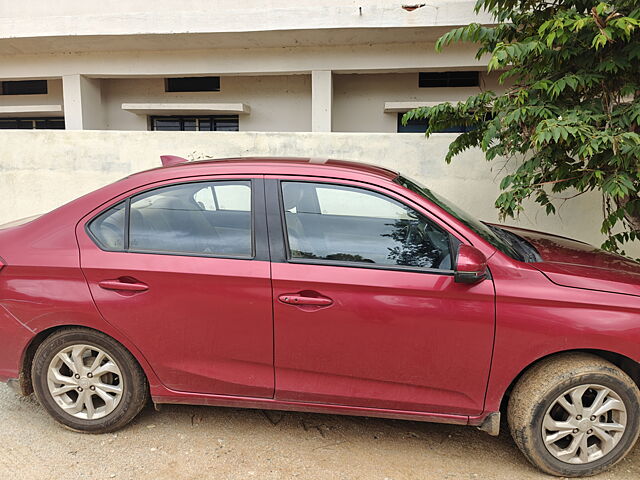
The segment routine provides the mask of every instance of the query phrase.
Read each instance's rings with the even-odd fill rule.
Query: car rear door
[[[494,333],[494,286],[490,279],[471,286],[455,283],[452,268],[458,239],[425,210],[388,191],[368,184],[304,177],[273,177],[267,185],[274,299],[276,399],[376,408],[470,415],[481,413],[489,373]]]
[[[177,391],[258,397],[272,397],[274,392],[271,290],[262,178],[235,176],[231,177],[203,177],[182,182],[174,181],[143,188],[125,197],[116,199],[99,215],[93,213],[78,224],[77,234],[80,246],[81,264],[97,306],[103,317],[136,344],[165,386]]]

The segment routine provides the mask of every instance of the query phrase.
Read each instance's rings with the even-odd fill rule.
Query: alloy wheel
[[[88,345],[73,345],[63,349],[54,356],[49,365],[47,375],[47,384],[49,392],[56,403],[64,412],[78,419],[87,420],[95,420],[105,417],[115,410],[123,396],[123,383],[120,368],[107,352],[97,347]]]
[[[608,455],[618,444],[625,432],[627,424],[627,411],[623,401],[614,391],[601,385],[589,384],[571,388],[556,398],[547,411],[543,420],[542,436],[545,447],[556,459],[569,464],[587,464]]]

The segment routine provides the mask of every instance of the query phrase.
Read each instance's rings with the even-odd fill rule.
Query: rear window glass
[[[252,255],[251,186],[250,181],[236,181],[232,182],[214,182],[178,185],[160,188],[131,198],[129,246],[130,250],[248,257]]]
[[[162,187],[133,196],[128,203],[124,201],[100,214],[89,224],[88,231],[100,248],[110,251],[126,251],[214,256],[249,257],[253,256],[252,210],[252,190],[250,181],[236,181],[195,182]]]
[[[124,250],[125,232],[125,202],[120,203],[104,212],[92,221],[89,227],[90,232],[101,247],[107,250],[114,250],[119,251]]]

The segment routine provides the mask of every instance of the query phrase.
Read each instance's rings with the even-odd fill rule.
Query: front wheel
[[[36,351],[32,367],[32,377],[35,394],[42,405],[54,419],[72,430],[89,433],[103,433],[117,430],[131,421],[145,405],[148,399],[148,387],[145,375],[135,359],[122,345],[104,334],[88,329],[73,328],[59,331],[47,338]]]
[[[545,472],[554,475],[568,477],[588,476],[596,474],[610,467],[622,459],[633,447],[640,431],[640,392],[634,381],[618,367],[594,355],[576,353],[562,355],[544,360],[527,371],[517,383],[510,398],[508,408],[508,421],[511,433],[518,447],[532,463]]]

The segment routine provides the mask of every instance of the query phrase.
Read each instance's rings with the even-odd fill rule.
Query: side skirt
[[[493,415],[488,413],[477,416],[471,416],[385,409],[314,403],[283,401],[268,398],[240,397],[182,392],[174,392],[165,390],[161,395],[152,395],[154,403],[157,409],[159,404],[175,404],[246,408],[255,409],[291,411],[358,416],[364,416],[450,424],[480,426],[485,425],[485,420]],[[480,429],[494,435],[495,428],[486,429]]]

